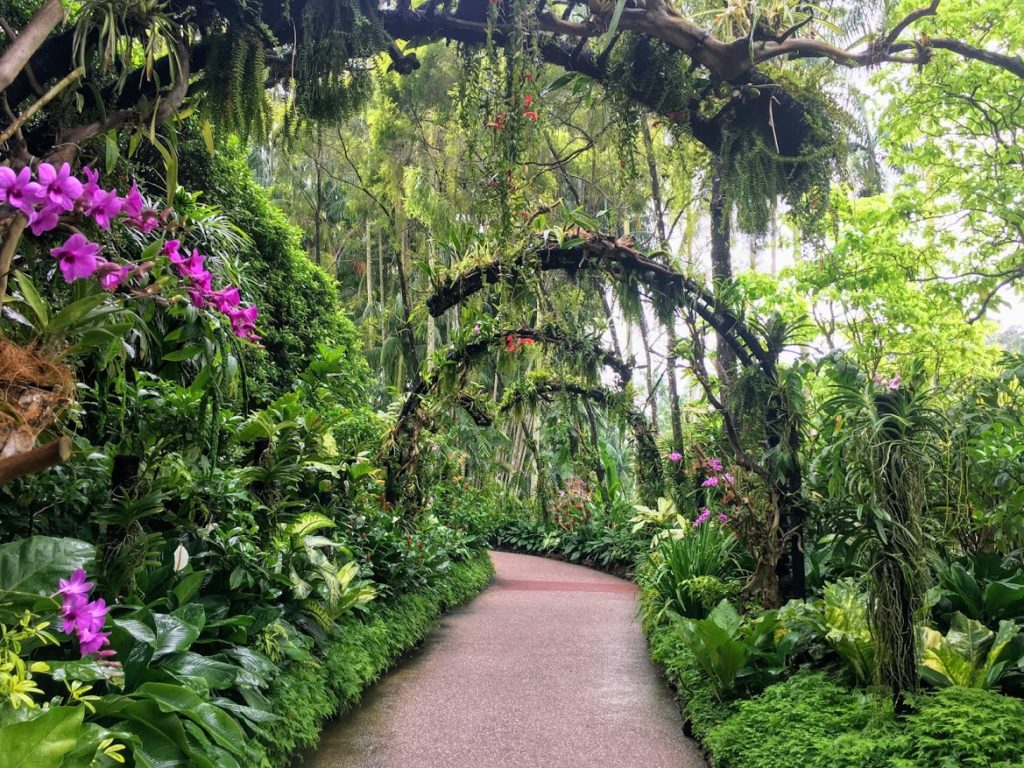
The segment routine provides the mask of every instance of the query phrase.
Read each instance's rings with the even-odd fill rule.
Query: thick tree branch
[[[11,83],[21,74],[35,54],[64,17],[64,11],[59,0],[47,0],[0,57],[0,91],[6,90]]]
[[[929,37],[924,45],[929,48],[945,50],[958,54],[962,57],[980,62],[1002,69],[1024,80],[1024,58],[1011,56],[976,47],[959,40],[948,38],[933,38]],[[894,52],[904,51],[914,48],[916,44],[908,43],[895,43],[890,50]]]

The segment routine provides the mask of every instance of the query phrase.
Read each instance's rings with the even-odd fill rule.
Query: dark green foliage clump
[[[300,233],[270,201],[265,190],[256,183],[238,144],[228,143],[211,156],[200,138],[193,136],[180,144],[181,183],[187,189],[203,189],[208,199],[215,200],[228,217],[252,239],[252,247],[244,258],[245,274],[252,287],[252,295],[246,294],[260,309],[259,326],[266,352],[252,355],[262,361],[257,369],[249,372],[254,377],[256,398],[261,399],[261,386],[285,392],[294,387],[295,378],[309,360],[317,357],[319,345],[345,348],[349,351],[348,382],[337,382],[336,390],[348,392],[352,404],[363,402],[369,375],[357,329],[340,307],[334,283],[324,272],[310,262],[300,244]]]
[[[904,759],[894,763],[901,768],[912,768],[930,766],[957,766],[982,768],[1008,763],[1021,764],[1024,760],[1024,701],[981,689],[950,687],[931,695],[917,697],[914,702],[915,713],[906,720],[905,731],[909,741]]]
[[[760,696],[740,703],[734,715],[710,732],[706,739],[707,746],[724,765],[748,768],[774,768],[782,765],[821,766],[828,765],[837,768],[884,768],[897,740],[884,700],[840,686],[821,674],[803,673],[766,689]],[[890,720],[889,728],[877,724]]]
[[[371,607],[369,618],[361,619],[353,616],[344,621],[325,650],[324,658],[316,663],[301,661],[293,663],[276,679],[270,697],[271,709],[282,718],[266,725],[251,749],[252,765],[271,766],[287,765],[299,749],[316,745],[324,720],[357,704],[364,690],[392,666],[400,656],[418,643],[429,630],[440,612],[468,601],[483,589],[493,575],[493,564],[485,553],[457,565],[438,582],[425,589],[406,594],[391,603]]]
[[[912,697],[908,716],[897,721],[889,697],[848,687],[822,673],[803,671],[744,700],[718,699],[710,682],[668,620],[646,620],[644,626],[653,660],[662,666],[670,683],[679,690],[690,731],[703,742],[717,768],[779,768],[783,766],[829,766],[833,768],[928,768],[963,767],[1020,768],[1024,759],[1024,702],[991,691],[954,687]]]
[[[203,113],[220,128],[237,134],[243,138],[263,138],[269,130],[271,108],[266,87],[266,42],[260,35],[224,34],[210,40],[210,61],[203,73],[204,96]]]
[[[821,214],[828,202],[831,180],[845,160],[845,144],[840,138],[840,125],[847,119],[831,100],[812,70],[806,84],[791,77],[742,87],[716,118],[722,129],[722,143],[717,151],[727,201],[734,207],[740,227],[748,232],[761,233],[766,232],[778,199],[785,199],[798,221],[813,220]]]
[[[638,102],[659,115],[674,115],[687,110],[695,103],[696,88],[703,84],[695,78],[690,60],[679,51],[667,44],[644,35],[626,33],[614,50],[608,64],[608,77],[609,91],[620,110],[636,112]]]

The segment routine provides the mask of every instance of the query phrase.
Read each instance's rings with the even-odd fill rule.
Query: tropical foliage
[[[1020,710],[1024,687],[1024,354],[1020,326],[1024,14],[1012,0],[826,2],[665,0],[408,2],[180,0],[7,0],[0,10],[0,508],[0,752],[22,766],[283,766],[425,631],[436,612],[470,598],[490,577],[485,545],[564,558],[635,578],[645,632],[717,765],[1015,765],[1024,762]]]

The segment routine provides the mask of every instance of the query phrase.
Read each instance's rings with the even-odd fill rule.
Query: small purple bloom
[[[106,191],[97,188],[87,201],[84,213],[93,219],[99,227],[105,230],[109,230],[112,220],[121,212],[122,200],[118,196],[116,190]]]
[[[672,451],[668,456],[668,458],[671,462],[676,463],[680,462],[683,458],[683,455],[678,451]]]
[[[730,519],[729,516],[723,513],[719,513],[718,518],[719,522],[723,524],[728,523]]]
[[[54,229],[58,226],[60,215],[65,212],[63,207],[49,203],[45,203],[42,208],[34,209],[28,218],[29,228],[35,236],[39,236]]]
[[[704,480],[701,487],[713,487],[719,485],[719,480],[718,476],[713,475]]]
[[[80,567],[73,572],[70,580],[59,579],[59,585],[58,594],[63,596],[82,595],[87,595],[94,585],[86,580],[86,572]]]
[[[111,655],[103,650],[109,641],[109,633],[102,632],[109,609],[103,599],[88,602],[88,593],[94,585],[86,580],[86,575],[83,569],[77,568],[69,580],[60,579],[58,593],[62,598],[61,615],[64,619],[62,629],[65,634],[76,634],[81,654],[83,658],[92,654]]]
[[[192,305],[199,309],[205,309],[208,305],[208,295],[201,290],[196,288],[189,288],[188,291]]]
[[[722,472],[723,466],[720,460],[716,458],[712,458],[707,461],[707,466],[711,471],[716,472]]]
[[[239,305],[241,299],[239,289],[234,286],[229,286],[223,289],[210,293],[208,297],[219,312],[226,313]]]
[[[472,330],[472,334],[474,335],[478,335],[481,333],[481,329],[479,324],[473,326]]]
[[[711,514],[711,510],[705,507],[701,509],[700,513],[697,518],[694,519],[693,524],[694,528],[698,527],[704,524],[710,518]]]
[[[51,255],[59,260],[59,266],[65,279],[69,283],[79,279],[91,277],[99,268],[101,261],[99,257],[100,246],[87,240],[81,233],[75,233],[68,238],[63,245],[50,250]]]
[[[103,654],[102,649],[108,644],[110,632],[98,632],[96,633],[83,633],[79,638],[79,647],[83,658],[94,653],[99,653],[101,656],[110,654]]]
[[[723,476],[727,483],[731,485],[734,484],[734,477],[732,473],[727,473]]]
[[[4,166],[0,168],[0,202],[4,202],[28,216],[32,215],[34,206],[42,202],[45,198],[45,193],[38,183],[32,181],[32,173],[30,168],[24,167],[16,174],[10,167]]]
[[[208,271],[204,270],[192,278],[193,286],[197,289],[207,294],[211,292],[212,282],[213,275]]]
[[[138,189],[137,183],[133,182],[129,193],[123,198],[121,198],[121,212],[130,219],[140,219],[142,215],[145,203]]]
[[[142,218],[131,220],[129,223],[138,229],[144,234],[148,234],[155,230],[160,223],[158,216],[154,213],[148,211],[143,213]]]
[[[243,309],[230,310],[227,314],[231,321],[232,329],[236,336],[243,339],[255,338],[254,331],[255,322],[258,316],[258,310],[256,306],[251,306]]]
[[[102,288],[107,291],[112,291],[119,287],[135,270],[135,266],[127,265],[119,267],[113,265],[115,268],[111,270],[106,270],[100,278],[100,283]]]
[[[206,258],[195,249],[193,249],[191,256],[176,263],[179,272],[182,277],[190,278],[198,280],[202,277],[205,271],[204,264]]]
[[[37,172],[39,183],[43,194],[50,205],[68,211],[74,210],[75,203],[83,196],[83,183],[71,175],[71,169],[69,163],[64,163],[58,171],[50,163],[41,163],[38,167]]]
[[[181,242],[176,239],[172,239],[165,242],[163,246],[162,251],[169,259],[174,264],[179,264],[184,261],[184,257],[181,256],[180,251]]]

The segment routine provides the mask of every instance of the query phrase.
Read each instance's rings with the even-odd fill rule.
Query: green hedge
[[[401,655],[421,641],[443,611],[467,602],[481,591],[493,577],[493,564],[484,551],[474,558],[457,564],[430,588],[400,597],[386,604],[379,604],[366,619],[355,617],[342,624],[334,639],[317,662],[293,663],[276,678],[269,697],[274,711],[281,719],[265,726],[265,731],[251,746],[248,764],[268,768],[288,765],[299,750],[317,745],[324,720],[357,704],[364,690],[395,664]]]
[[[646,623],[645,628],[653,659],[662,666],[671,684],[679,690],[691,732],[702,742],[714,768],[922,768],[1024,768],[1024,701],[987,691],[952,687],[912,698],[912,712],[898,721],[887,697],[849,688],[819,672],[803,671],[751,698],[738,701],[719,701],[707,679],[668,623]]]

